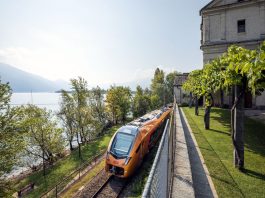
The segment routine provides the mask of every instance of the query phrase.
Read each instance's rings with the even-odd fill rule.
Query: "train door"
[[[142,162],[144,154],[143,151],[144,150],[143,147],[143,141],[140,145],[140,152],[139,150],[140,154],[140,159]]]
[[[148,152],[149,154],[149,145],[148,144],[149,140],[147,135],[148,133],[147,129],[146,131],[145,129],[144,134],[145,134],[143,139],[142,140],[142,144],[143,144],[142,148],[143,152],[142,150],[143,156],[144,157]]]
[[[143,155],[144,157],[143,152],[143,142],[141,142],[136,150],[137,160],[138,158],[137,162],[137,166],[141,166],[139,165],[141,164],[143,160]]]

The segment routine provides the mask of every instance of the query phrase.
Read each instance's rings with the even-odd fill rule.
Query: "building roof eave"
[[[265,39],[248,39],[250,40],[238,41],[222,42],[216,42],[207,44],[203,44],[200,46],[200,50],[201,49],[205,47],[219,46],[224,45],[229,45],[238,44],[242,44],[247,43],[245,44],[252,43],[257,43],[265,41]]]
[[[199,12],[201,17],[202,14],[202,11],[208,8],[208,6],[209,6],[216,0],[213,0],[211,1],[202,8],[201,8]]]
[[[231,4],[226,4],[218,6],[215,6],[211,7],[211,4],[215,2],[213,1],[217,1],[215,0],[212,1],[205,6],[200,10],[200,16],[202,16],[203,12],[214,11],[220,10],[233,8],[237,7],[246,6],[253,4],[255,4],[265,1],[263,0],[252,0],[239,2],[229,3]]]

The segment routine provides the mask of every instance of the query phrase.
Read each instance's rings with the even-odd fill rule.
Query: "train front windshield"
[[[129,153],[131,148],[134,141],[135,136],[133,136],[133,135],[120,132],[116,134],[115,138],[111,147],[111,153],[116,156],[119,157],[126,157]]]

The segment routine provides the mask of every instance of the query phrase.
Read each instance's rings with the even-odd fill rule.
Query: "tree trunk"
[[[41,134],[42,136],[42,141],[41,139],[42,143],[41,148],[42,152],[42,156],[43,166],[43,176],[45,177],[46,176],[46,172],[45,167],[46,169],[45,164],[45,157],[44,142],[44,137],[43,130]]]
[[[47,175],[46,174],[45,160],[45,155],[44,150],[42,150],[42,154],[43,168],[43,176]]]
[[[224,92],[221,88],[220,93],[220,99],[221,99],[220,103],[220,107],[223,108],[224,106]]]
[[[189,104],[189,108],[193,107],[192,106],[192,93],[190,92]]]
[[[123,112],[122,119],[123,124],[125,124],[126,118],[126,114],[124,113]]]
[[[210,114],[211,106],[208,106],[206,107],[205,108],[204,121],[205,129],[207,129],[207,131],[210,127]]]
[[[198,116],[199,114],[198,102],[198,98],[199,97],[195,96],[195,115]]]
[[[82,137],[81,136],[82,144],[87,142],[87,139],[84,133],[84,129],[85,128],[81,127],[81,131]]]
[[[69,124],[70,131],[70,135],[68,136],[70,136],[69,143],[70,147],[70,151],[73,151],[74,149],[72,143],[74,137],[74,133],[73,129],[72,124]]]
[[[114,112],[112,112],[112,121],[114,125],[115,123]]]
[[[75,150],[73,148],[72,142],[72,138],[70,141],[69,139],[70,151],[71,151]]]
[[[211,108],[214,104],[214,99],[212,94],[211,93],[207,96],[208,98],[207,100],[211,101],[210,102],[210,106],[206,106],[205,108],[204,121],[205,128],[206,130],[210,129],[210,114]],[[209,98],[210,96],[210,100]]]
[[[233,108],[233,104],[235,104],[235,87],[234,85],[231,89],[232,99],[232,106],[231,104],[230,108]]]
[[[76,136],[78,145],[78,149],[79,159],[82,159],[81,150],[81,146],[79,140],[78,133],[76,133]]]
[[[231,112],[231,116],[232,138],[233,143],[234,147],[234,163],[235,167],[240,169],[240,170],[244,168],[244,138],[243,134],[244,130],[244,96],[246,83],[244,79],[243,81],[244,81],[242,86],[235,86],[235,102]]]
[[[84,141],[83,136],[80,130],[79,134],[80,140],[83,144]]]
[[[46,153],[47,159],[47,160],[50,166],[52,164],[54,160],[52,152],[51,153],[48,149],[47,151],[47,155]]]

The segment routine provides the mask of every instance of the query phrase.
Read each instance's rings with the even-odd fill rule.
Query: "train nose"
[[[110,165],[109,169],[110,173],[111,173],[118,176],[124,176],[124,169],[120,167]]]

